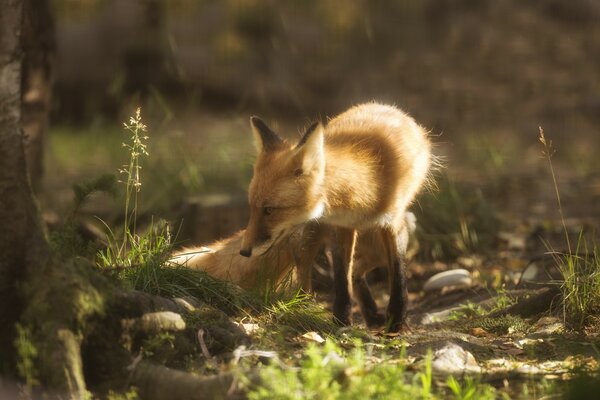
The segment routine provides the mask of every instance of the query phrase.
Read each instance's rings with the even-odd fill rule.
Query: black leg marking
[[[334,283],[335,297],[333,309],[334,321],[341,325],[349,325],[351,313],[351,301],[348,276],[351,265],[355,233],[351,231],[341,229],[337,229],[336,236],[332,248],[332,255],[334,275]]]
[[[387,310],[387,322],[386,329],[390,332],[398,332],[405,326],[407,313],[408,300],[408,296],[404,266],[405,250],[399,245],[397,235],[392,229],[383,229],[382,234],[383,238],[388,255],[388,274],[390,293],[390,298]]]
[[[385,325],[386,319],[384,315],[378,312],[377,306],[373,298],[365,277],[353,278],[353,290],[365,322],[369,328],[373,328],[380,327]]]
[[[391,332],[399,332],[406,324],[408,300],[408,296],[404,266],[404,260],[401,258],[394,262],[390,272],[390,298],[387,311],[387,315],[388,319],[387,324],[387,330]]]

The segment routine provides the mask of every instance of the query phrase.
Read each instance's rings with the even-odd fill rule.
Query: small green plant
[[[149,138],[146,136],[147,128],[143,123],[141,119],[141,108],[137,108],[135,115],[130,118],[129,123],[124,123],[124,128],[131,134],[130,138],[130,142],[123,142],[122,145],[129,150],[130,159],[128,164],[123,166],[119,171],[125,178],[123,182],[126,186],[123,232],[123,241],[119,251],[123,252],[127,252],[128,242],[133,241],[136,230],[138,203],[138,196],[142,186],[141,179],[141,172],[140,157],[144,155],[148,156],[146,141]]]
[[[166,230],[166,236],[153,234],[153,229],[151,235],[147,237],[137,235],[137,212],[139,204],[139,194],[142,185],[140,160],[141,156],[148,156],[146,141],[147,126],[143,124],[141,117],[141,111],[139,107],[127,123],[123,124],[126,131],[131,135],[129,142],[123,142],[122,146],[128,150],[129,156],[129,162],[119,169],[119,173],[124,176],[124,180],[118,182],[125,184],[124,217],[122,235],[119,236],[105,224],[108,232],[108,246],[106,250],[99,253],[99,264],[105,268],[118,267],[127,267],[139,265],[140,257],[144,258],[148,248],[170,249],[170,236]]]
[[[460,305],[457,310],[451,312],[448,319],[456,321],[466,319],[471,319],[482,316],[487,314],[488,312],[484,307],[478,304],[469,301]]]
[[[496,394],[494,388],[489,385],[483,385],[479,383],[472,377],[466,376],[462,384],[453,376],[449,376],[446,381],[446,384],[456,400],[491,400],[496,399]]]
[[[74,194],[73,206],[63,225],[49,234],[49,243],[53,253],[63,260],[77,256],[92,257],[97,249],[93,244],[85,241],[81,236],[78,230],[79,223],[78,218],[79,211],[90,198],[94,194],[99,192],[106,193],[114,197],[116,196],[116,179],[114,175],[110,174],[105,174],[97,178],[73,185],[72,189]]]

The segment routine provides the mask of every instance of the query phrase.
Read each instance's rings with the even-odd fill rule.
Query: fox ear
[[[314,168],[322,164],[324,157],[324,132],[323,125],[319,122],[315,122],[308,128],[297,145],[295,149],[302,165],[301,166],[302,171],[310,171]]]
[[[251,116],[250,121],[251,127],[255,138],[255,142],[258,152],[265,152],[273,150],[282,145],[284,141],[281,137],[269,128],[263,120],[256,116]]]

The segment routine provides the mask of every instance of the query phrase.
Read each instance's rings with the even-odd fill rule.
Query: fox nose
[[[248,248],[246,249],[241,249],[239,254],[245,257],[250,257],[252,253],[252,248]]]

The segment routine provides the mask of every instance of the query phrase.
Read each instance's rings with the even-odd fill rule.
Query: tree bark
[[[43,174],[43,153],[45,133],[47,129],[51,102],[53,75],[53,60],[55,45],[53,20],[48,0],[23,0],[22,46],[24,54],[22,70],[22,126],[24,131],[26,160],[32,186],[35,191],[39,191]]]
[[[21,68],[22,54],[19,41],[21,29],[22,13],[22,2],[18,0],[5,0],[0,3],[0,297],[2,301],[0,305],[0,345],[3,349],[9,349],[9,357],[3,357],[4,362],[14,361],[14,355],[12,343],[14,336],[14,324],[18,319],[23,307],[16,286],[27,275],[26,267],[39,264],[41,260],[47,259],[47,248],[38,209],[32,195],[26,171],[22,130],[20,125],[21,111]]]
[[[23,132],[21,128],[21,94],[23,54],[20,41],[23,18],[23,0],[5,0],[0,3],[0,300],[0,346],[3,350],[2,367],[4,372],[14,371],[18,360],[14,344],[17,340],[15,325],[20,323],[32,332],[31,342],[38,350],[35,373],[47,389],[55,390],[62,395],[70,393],[72,397],[84,396],[85,392],[79,352],[80,336],[77,332],[86,316],[98,310],[96,306],[83,306],[95,293],[76,266],[62,266],[58,269],[52,261],[40,212],[32,192],[27,172]]]

